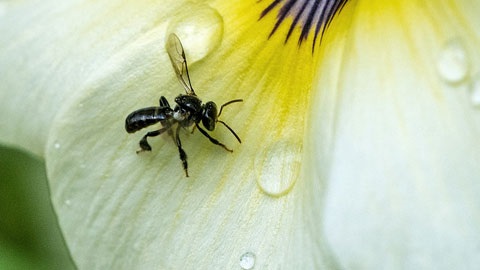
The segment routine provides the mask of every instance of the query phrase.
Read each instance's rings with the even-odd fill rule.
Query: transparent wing
[[[190,95],[195,95],[195,93],[191,83],[188,71],[187,63],[184,50],[182,45],[178,37],[173,33],[171,33],[168,38],[166,46],[166,49],[172,64],[174,70],[180,82],[184,87],[187,94]]]

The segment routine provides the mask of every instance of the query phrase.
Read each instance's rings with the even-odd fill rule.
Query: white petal
[[[182,169],[177,148],[168,136],[160,136],[150,141],[154,151],[135,155],[142,132],[127,134],[124,129],[125,117],[133,110],[158,104],[158,96],[165,95],[170,101],[183,90],[176,80],[164,48],[166,33],[171,27],[169,20],[159,18],[159,25],[146,27],[144,32],[125,44],[93,73],[83,85],[82,92],[71,98],[71,105],[59,111],[49,135],[46,154],[53,202],[73,257],[80,268],[113,268],[206,269],[239,268],[241,256],[246,253],[254,254],[256,268],[275,268],[286,265],[296,265],[303,256],[303,247],[312,247],[303,265],[330,265],[331,258],[326,254],[316,252],[319,240],[309,240],[297,226],[303,226],[294,212],[299,208],[294,203],[298,195],[293,187],[301,167],[304,112],[296,109],[305,108],[310,81],[312,66],[305,65],[305,59],[312,63],[311,50],[299,55],[296,44],[292,46],[295,50],[284,49],[283,39],[277,38],[271,47],[265,45],[271,25],[262,21],[263,29],[259,36],[258,16],[261,6],[255,6],[251,16],[239,23],[236,18],[223,14],[230,34],[222,39],[203,39],[202,35],[185,41],[186,53],[198,61],[189,62],[190,76],[199,96],[223,102],[237,98],[245,98],[244,103],[229,106],[222,115],[233,128],[240,127],[241,146],[226,129],[216,130],[211,134],[235,150],[231,154],[212,144],[197,131],[181,133],[182,145],[189,155],[190,177],[186,178]],[[181,5],[169,15],[195,14],[211,6],[188,9]],[[203,53],[205,43],[219,50],[211,49]],[[293,59],[292,66],[285,66],[285,59]],[[284,180],[279,186],[269,182]],[[218,31],[214,26],[205,32]],[[285,250],[295,251],[286,257]],[[290,239],[300,237],[296,242]]]
[[[463,43],[470,62],[467,78],[480,70],[478,15],[480,6],[472,1],[460,1],[463,5],[451,3],[424,3],[420,1],[402,2],[358,1],[351,30],[344,36],[338,35],[338,41],[343,37],[344,47],[330,47],[326,54],[332,57],[321,65],[324,71],[318,85],[318,93],[313,108],[321,108],[314,113],[313,133],[316,138],[315,147],[320,163],[317,171],[321,179],[328,179],[324,224],[327,238],[342,267],[354,269],[472,269],[479,265],[478,247],[480,243],[479,218],[480,194],[480,112],[471,102],[468,80],[453,84],[438,72],[438,62],[451,40]]]
[[[43,156],[48,134],[53,120],[62,108],[70,106],[70,100],[89,84],[90,77],[110,59],[119,55],[124,48],[146,30],[156,25],[160,15],[164,16],[177,5],[172,4],[165,6],[161,5],[154,7],[149,3],[125,3],[117,1],[98,1],[93,5],[84,5],[82,1],[68,2],[51,0],[40,3],[32,1],[10,2],[2,3],[2,12],[0,16],[0,82],[0,99],[2,103],[0,110],[1,117],[0,122],[0,141],[27,149],[36,154]],[[77,113],[84,113],[81,107]]]

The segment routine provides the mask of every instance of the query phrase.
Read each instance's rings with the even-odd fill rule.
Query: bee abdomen
[[[154,124],[167,119],[167,117],[173,113],[172,108],[150,107],[135,111],[128,115],[125,121],[125,128],[128,133],[132,133]]]

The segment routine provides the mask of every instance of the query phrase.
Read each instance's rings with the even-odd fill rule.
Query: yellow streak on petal
[[[241,123],[239,130],[244,142],[239,148],[239,158],[230,164],[232,169],[248,165],[244,162],[251,159],[249,171],[253,173],[244,178],[255,179],[265,192],[275,196],[284,194],[290,190],[299,176],[302,157],[305,122],[305,114],[309,106],[308,102],[316,59],[316,55],[312,55],[308,42],[299,48],[295,39],[283,44],[289,25],[284,23],[271,38],[267,39],[276,21],[276,16],[272,13],[258,21],[261,12],[265,7],[267,1],[252,6],[251,2],[239,1],[233,4],[219,1],[212,5],[222,13],[225,23],[225,39],[219,52],[211,56],[202,67],[201,74],[216,74],[205,83],[216,95],[216,100],[226,100],[234,98],[244,98],[244,103],[234,117],[230,116],[228,122]],[[227,110],[237,110],[232,107]]]

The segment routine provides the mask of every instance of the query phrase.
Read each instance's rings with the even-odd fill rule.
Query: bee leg
[[[213,138],[204,130],[197,124],[196,125],[197,129],[214,144],[223,147],[226,151],[233,152],[233,150],[229,149],[223,144],[219,142],[219,141],[214,138]]]
[[[163,96],[161,96],[159,100],[160,108],[168,108],[166,107],[170,108],[170,106],[167,99]]]
[[[147,151],[151,151],[151,149],[152,149],[147,140],[147,137],[152,137],[157,136],[161,134],[170,128],[170,126],[165,126],[167,127],[161,128],[161,129],[149,132],[143,136],[139,143],[141,149],[136,151],[137,154],[141,152]]]
[[[188,176],[189,178],[188,172],[188,168],[187,157],[186,153],[183,149],[181,143],[179,135],[179,132],[181,127],[182,126],[178,125],[175,136],[175,142],[177,146],[179,151],[179,155],[182,162],[183,167],[187,178]]]

